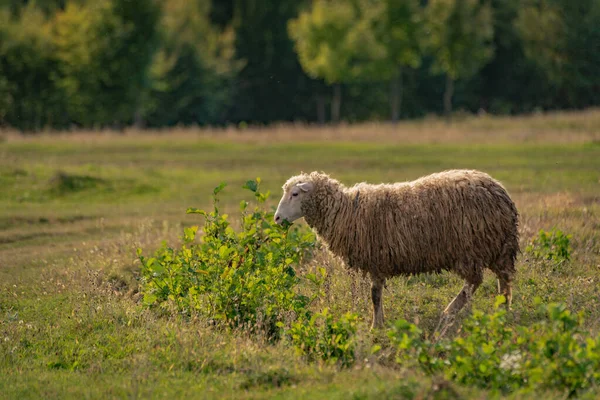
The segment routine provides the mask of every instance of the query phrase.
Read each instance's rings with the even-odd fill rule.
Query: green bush
[[[441,340],[435,344],[421,338],[421,331],[414,325],[402,320],[397,322],[388,334],[397,351],[397,362],[402,363],[416,363],[429,374],[443,373],[448,378],[461,384],[499,391],[504,394],[518,391],[525,392],[536,390],[557,390],[575,395],[600,384],[600,336],[594,338],[582,331],[583,321],[582,315],[574,315],[561,304],[551,304],[543,307],[548,319],[528,326],[510,327],[506,322],[506,311],[497,307],[505,300],[501,295],[496,304],[497,310],[490,315],[476,310],[463,324],[464,334],[451,340]]]
[[[237,232],[230,224],[228,215],[221,213],[218,207],[218,194],[226,186],[222,183],[213,193],[214,208],[210,213],[196,209],[188,209],[188,213],[197,213],[206,217],[200,244],[195,241],[199,228],[195,226],[184,229],[183,244],[179,249],[170,248],[166,243],[151,257],[146,258],[137,250],[142,264],[141,279],[141,290],[144,296],[144,303],[149,306],[168,308],[174,306],[177,311],[185,314],[198,313],[213,322],[265,333],[270,337],[279,336],[282,324],[286,325],[304,313],[309,299],[297,292],[296,287],[299,280],[293,268],[315,244],[315,235],[308,229],[282,227],[273,223],[273,213],[260,208],[270,195],[259,191],[260,179],[246,182],[245,188],[253,192],[257,203],[255,209],[249,210],[247,201],[241,201],[241,229]]]
[[[540,230],[537,237],[527,246],[526,251],[532,255],[535,259],[544,260],[552,260],[559,263],[570,259],[571,253],[570,239],[572,238],[572,235],[567,235],[560,230],[554,229],[551,231]]]
[[[237,232],[230,224],[228,215],[221,213],[218,207],[218,194],[226,187],[223,183],[213,191],[213,211],[209,213],[196,209],[188,209],[188,213],[202,214],[205,218],[201,242],[196,244],[198,226],[184,228],[183,245],[176,250],[165,243],[150,257],[144,257],[140,248],[137,253],[141,261],[141,289],[144,305],[190,315],[195,313],[216,324],[244,329],[248,332],[266,334],[269,339],[279,339],[283,332],[298,350],[310,358],[348,366],[354,362],[354,340],[358,318],[356,314],[346,314],[337,320],[327,309],[313,316],[308,307],[312,300],[323,295],[322,287],[326,276],[326,270],[320,267],[313,273],[308,273],[303,277],[308,289],[315,292],[310,295],[301,295],[298,290],[300,279],[293,269],[316,244],[316,238],[311,230],[278,226],[273,221],[273,213],[260,208],[270,195],[259,191],[260,179],[246,182],[244,187],[254,193],[257,204],[251,211],[246,201],[241,201],[241,229]]]
[[[321,360],[332,363],[339,363],[343,366],[348,366],[353,364],[355,356],[355,348],[354,337],[356,333],[358,316],[352,313],[345,313],[337,322],[327,308],[321,312],[315,314],[308,318],[300,318],[295,322],[291,326],[287,333],[298,352],[306,356],[311,360],[321,359]]]

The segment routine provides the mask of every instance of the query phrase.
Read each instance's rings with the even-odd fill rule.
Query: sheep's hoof
[[[450,327],[454,325],[455,319],[455,314],[451,313],[444,312],[434,332],[435,342],[442,338],[447,332]]]

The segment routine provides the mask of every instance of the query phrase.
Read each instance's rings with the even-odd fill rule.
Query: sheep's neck
[[[335,240],[339,232],[336,233],[336,228],[340,219],[346,219],[350,216],[348,213],[352,211],[353,203],[352,194],[339,187],[335,192],[329,193],[325,196],[321,197],[314,203],[305,217],[306,221],[325,241],[331,245]]]

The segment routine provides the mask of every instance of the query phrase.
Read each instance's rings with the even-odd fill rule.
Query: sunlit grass
[[[407,180],[448,168],[478,168],[504,182],[521,212],[521,249],[541,230],[559,229],[572,235],[572,260],[556,269],[530,258],[526,253],[519,256],[512,323],[525,325],[539,319],[533,299],[565,302],[570,309],[586,313],[586,329],[600,333],[600,158],[600,112],[592,111],[514,118],[471,118],[448,127],[441,121],[427,119],[393,126],[380,124],[328,127],[281,126],[262,130],[176,130],[169,132],[82,133],[24,137],[10,133],[0,144],[0,394],[9,398],[70,397],[124,397],[271,398],[426,397],[439,390],[485,398],[485,394],[398,368],[389,353],[370,355],[372,343],[386,343],[385,334],[368,331],[370,312],[368,279],[348,272],[325,252],[317,252],[311,262],[296,268],[301,275],[323,265],[328,271],[326,294],[314,308],[328,307],[336,316],[351,310],[361,316],[356,366],[348,371],[308,363],[283,344],[269,344],[240,332],[227,332],[207,327],[205,322],[152,313],[140,307],[135,272],[139,269],[135,248],[154,249],[164,240],[176,246],[184,226],[202,224],[202,217],[184,214],[187,207],[208,207],[213,188],[223,181],[229,183],[222,196],[222,208],[234,216],[240,200],[249,197],[241,187],[244,181],[261,176],[264,190],[274,193],[267,206],[276,205],[284,179],[301,171],[324,170],[347,184],[365,180],[372,182]],[[383,295],[387,320],[403,318],[418,324],[428,336],[436,325],[439,314],[463,284],[452,274],[391,279]],[[497,290],[493,275],[489,274],[475,296],[474,307],[491,312]],[[561,398],[561,393],[551,393],[547,398]]]

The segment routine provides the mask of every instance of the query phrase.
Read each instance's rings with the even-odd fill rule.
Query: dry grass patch
[[[72,143],[85,144],[99,144],[114,141],[129,142],[143,139],[152,142],[171,141],[192,142],[201,138],[209,138],[240,143],[296,143],[301,141],[334,142],[338,141],[398,143],[407,144],[462,143],[496,144],[533,143],[584,143],[600,141],[600,109],[589,109],[584,111],[571,111],[533,114],[515,117],[486,115],[480,116],[467,115],[457,117],[450,126],[444,119],[432,116],[417,120],[404,121],[394,125],[384,122],[329,126],[306,125],[301,123],[291,124],[275,124],[268,127],[261,126],[242,128],[231,126],[224,128],[175,128],[148,130],[127,129],[121,132],[116,132],[109,130],[97,130],[65,132],[46,131],[40,134],[24,136],[13,131],[0,131],[1,137],[10,142],[19,141],[41,143],[67,139]]]

